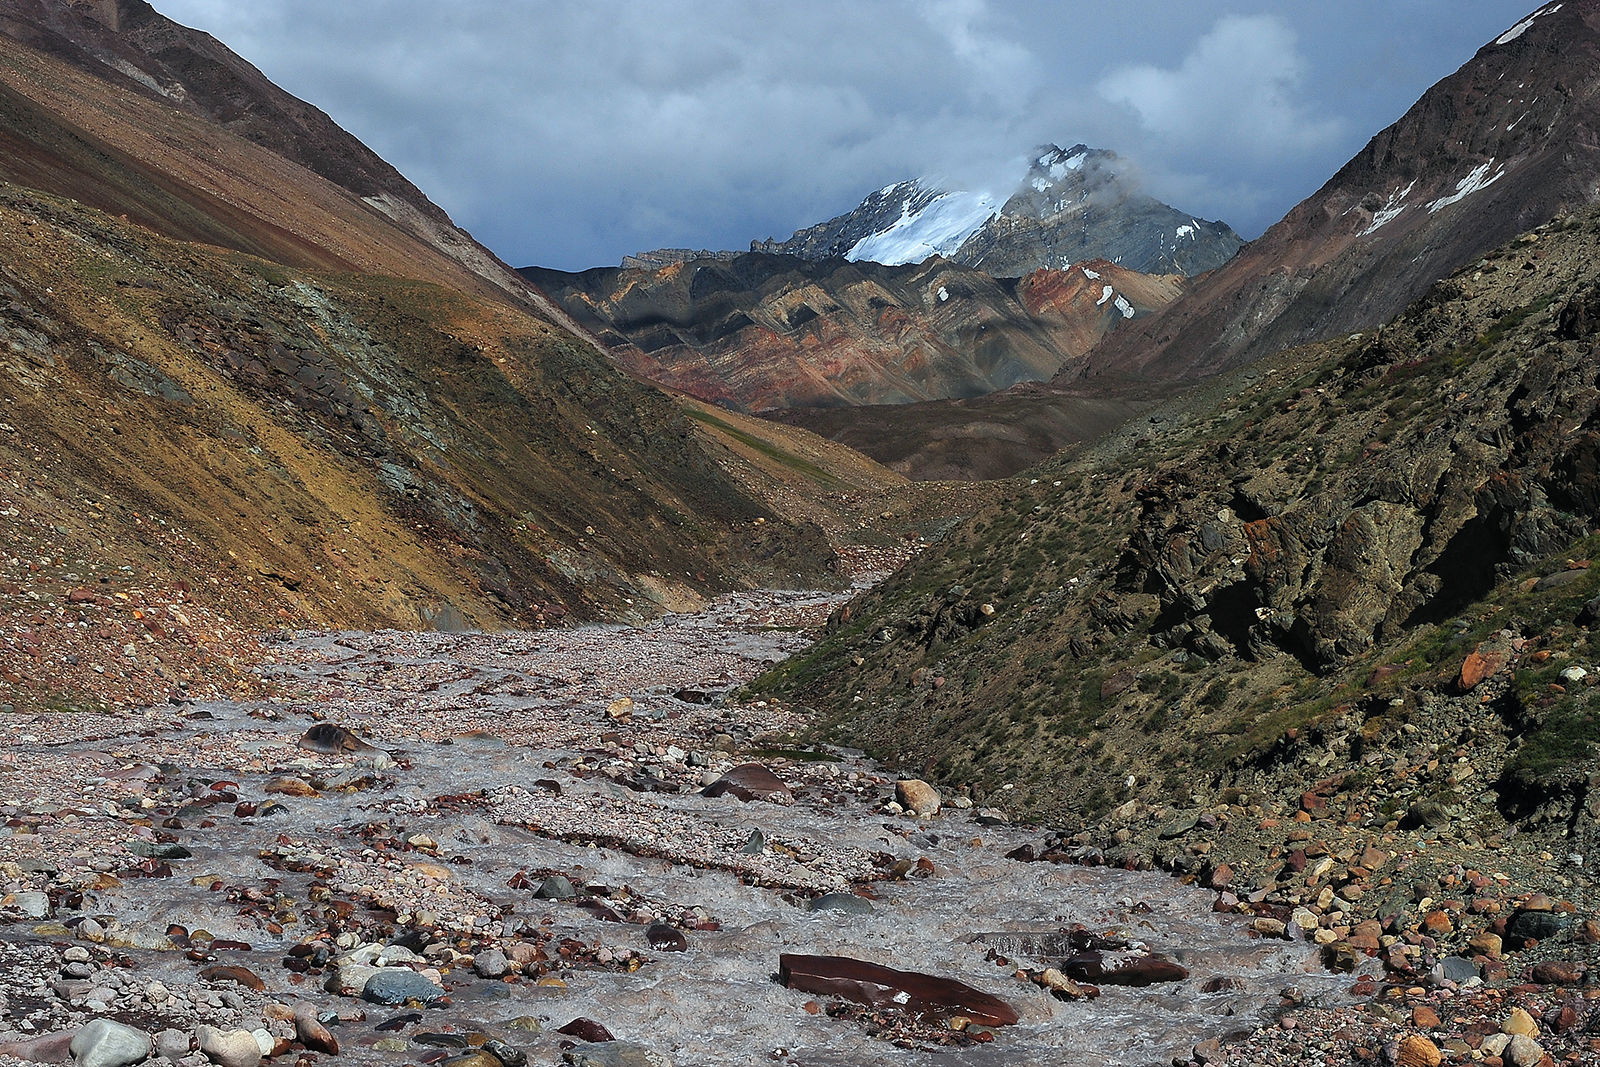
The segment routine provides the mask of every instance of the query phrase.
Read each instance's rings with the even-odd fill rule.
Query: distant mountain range
[[[1199,220],[1143,194],[1119,174],[1117,155],[1080,144],[1065,150],[1051,144],[1034,150],[1022,179],[1009,196],[951,189],[924,178],[877,190],[849,213],[800,231],[786,241],[755,241],[749,253],[665,248],[626,257],[622,267],[571,273],[525,267],[522,273],[599,339],[627,370],[704,400],[746,411],[890,404],[971,397],[1081,369],[1087,351],[1116,327],[1165,307],[1187,287],[1187,277],[1214,269],[1232,258],[1243,241],[1224,223]]]
[[[1000,279],[936,256],[919,263],[888,266],[873,262],[747,253],[660,261],[661,265],[594,269],[577,274],[529,267],[520,272],[611,350],[620,365],[640,376],[722,406],[747,411],[882,404],[977,396],[1081,366],[1082,356],[1109,331],[1171,303],[1188,285],[1182,275],[1144,275],[1104,261],[1083,262],[1069,270],[1037,270],[1020,279]]]

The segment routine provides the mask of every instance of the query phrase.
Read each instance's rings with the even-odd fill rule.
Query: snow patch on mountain
[[[1122,296],[1119,294],[1114,297],[1114,305],[1123,315],[1125,319],[1131,319],[1135,317],[1136,312],[1134,306]]]
[[[1563,4],[1558,3],[1538,11],[1513,27],[1495,41],[1496,45],[1505,45],[1515,40],[1524,34],[1540,16],[1557,12],[1562,8]]]
[[[909,202],[904,205],[900,218],[887,228],[860,240],[845,255],[851,261],[869,260],[887,265],[919,263],[933,255],[950,255],[999,212],[1000,203],[991,194],[956,191],[940,195],[919,210],[913,210]]]
[[[1458,183],[1456,193],[1431,202],[1428,206],[1429,213],[1433,214],[1444,208],[1459,202],[1474,193],[1498,181],[1506,173],[1503,165],[1492,177],[1488,176],[1495,161],[1491,158],[1487,163],[1481,164]]]
[[[1371,222],[1358,236],[1367,236],[1377,231],[1400,216],[1406,210],[1404,202],[1416,184],[1415,179],[1405,187],[1390,195],[1384,207],[1375,212]]]

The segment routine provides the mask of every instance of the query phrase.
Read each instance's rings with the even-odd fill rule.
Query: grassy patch
[[[685,412],[692,419],[715,428],[779,464],[800,474],[817,484],[830,489],[844,489],[849,487],[846,482],[810,461],[779,448],[771,442],[762,439],[706,412],[689,407]]]

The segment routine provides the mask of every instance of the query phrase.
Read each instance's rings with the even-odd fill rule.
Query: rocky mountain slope
[[[1214,380],[1099,444],[1061,457],[886,583],[835,614],[829,640],[766,677],[762,689],[800,696],[827,716],[830,736],[862,745],[1007,809],[1068,827],[1066,850],[1094,848],[1109,859],[1151,855],[1183,872],[1268,889],[1267,904],[1313,904],[1328,869],[1364,847],[1419,850],[1448,827],[1451,848],[1486,851],[1466,864],[1517,864],[1558,893],[1574,860],[1600,846],[1599,567],[1591,566],[1600,511],[1600,391],[1594,386],[1600,313],[1600,213],[1592,210],[1537,229],[1448,278],[1382,330],[1299,349]],[[1350,911],[1378,915],[1415,906],[1409,877],[1383,888],[1368,867],[1341,880],[1373,898]],[[1338,832],[1319,874],[1289,862]],[[1185,808],[1209,821],[1172,827]],[[1323,899],[1307,922],[1339,909]],[[1528,832],[1531,850],[1505,843]]]
[[[517,301],[556,321],[562,315],[387,163],[317,109],[283,91],[215,39],[167,20],[142,0],[0,0],[0,178],[31,187],[48,189],[178,239],[204,241],[294,266],[369,271],[430,281]]]
[[[433,225],[424,199],[410,213],[377,209],[372,198],[411,196],[390,171],[335,168],[353,142],[304,105],[284,111],[330,133],[322,152],[291,131],[286,139],[350,188],[222,126],[170,81],[158,105],[143,77],[109,70],[212,69],[191,56],[184,40],[235,72],[243,63],[133,3],[77,8],[9,3],[0,47],[0,331],[0,513],[0,705],[94,706],[165,699],[180,685],[227,686],[251,631],[273,626],[442,628],[532,626],[572,617],[641,617],[743,583],[837,583],[835,547],[812,522],[788,522],[747,468],[728,460],[727,431],[687,416],[677,401],[619,371],[591,342],[540,313],[530,288],[501,264],[484,265]],[[894,486],[894,475],[860,467],[812,493],[814,514],[830,491]],[[806,445],[797,430],[780,446],[752,434],[775,465]],[[832,454],[817,450],[808,467],[828,476]],[[113,66],[86,74],[89,51]],[[240,107],[260,119],[259,99],[247,94]]]
[[[609,348],[621,365],[639,376],[712,402],[747,411],[868,404],[898,404],[929,399],[983,395],[1023,381],[1044,380],[1064,367],[1075,366],[1096,341],[1121,325],[1172,302],[1186,285],[1183,277],[1142,275],[1101,261],[1006,280],[938,258],[899,267],[751,253],[731,260],[693,259],[650,269],[599,268],[575,274],[528,267],[522,273]]]
[[[825,259],[838,257],[893,265],[920,262],[934,254],[999,277],[1016,277],[1043,268],[1061,269],[1088,260],[1105,260],[1139,273],[1197,275],[1226,263],[1244,242],[1224,223],[1198,220],[1143,193],[1120,172],[1123,168],[1116,153],[1079,144],[1064,150],[1052,144],[1035,149],[1021,182],[1009,195],[951,189],[930,178],[905,181],[877,191],[848,213],[796,232],[790,239],[752,242],[752,251]]]
[[[1533,226],[1595,200],[1600,146],[1600,3],[1590,0],[1546,4],[1484,48],[1455,74],[1430,89],[1399,121],[1378,135],[1325,185],[1216,274],[1197,286],[1181,306],[1111,340],[1096,353],[1085,374],[1189,378],[1244,363],[1287,346],[1370,328],[1399,312],[1441,276]]]

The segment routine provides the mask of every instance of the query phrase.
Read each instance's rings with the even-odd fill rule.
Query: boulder
[[[919,816],[931,816],[938,813],[942,805],[941,798],[936,789],[923,780],[917,779],[905,779],[896,782],[896,800],[908,811]]]
[[[832,912],[848,914],[869,914],[874,911],[870,901],[853,893],[841,892],[830,892],[814,898],[807,903],[807,910],[814,912]]]
[[[681,931],[667,924],[658,922],[651,925],[646,931],[647,940],[652,947],[660,951],[669,952],[682,952],[687,950],[688,946],[687,938]]]
[[[151,1037],[142,1031],[110,1019],[96,1018],[89,1022],[71,1038],[69,1047],[76,1067],[129,1067],[148,1058],[153,1048]]]
[[[370,976],[361,990],[361,997],[370,1002],[386,1005],[400,1005],[412,1000],[425,1004],[433,1004],[443,1000],[446,994],[440,986],[421,973],[403,968],[383,968]]]
[[[330,1055],[339,1055],[339,1044],[336,1037],[319,1019],[315,1007],[303,1004],[295,1007],[293,1018],[297,1039],[309,1050]]]
[[[65,1064],[72,1060],[71,1043],[80,1031],[75,1028],[34,1037],[11,1041],[0,1042],[0,1055],[28,1062]]]
[[[196,1028],[196,1039],[199,1050],[220,1067],[258,1067],[263,1057],[261,1047],[252,1031],[241,1029],[226,1031],[207,1025],[202,1025]]]
[[[701,792],[703,796],[716,797],[729,794],[744,802],[763,801],[786,803],[793,799],[790,789],[777,775],[761,764],[749,763],[733,767]]]
[[[497,948],[492,948],[477,953],[473,958],[473,970],[479,977],[492,979],[502,977],[507,974],[510,969],[510,961],[504,951]]]
[[[331,723],[322,722],[314,725],[306,731],[298,741],[299,747],[312,751],[326,754],[363,753],[378,751],[374,747],[363,740],[347,728]]]
[[[556,1029],[557,1033],[569,1035],[590,1043],[601,1043],[615,1041],[614,1037],[604,1025],[594,1020],[583,1017],[579,1017]]]
[[[1432,1040],[1422,1034],[1411,1034],[1399,1041],[1394,1060],[1395,1067],[1440,1067],[1443,1057],[1439,1048]]]

